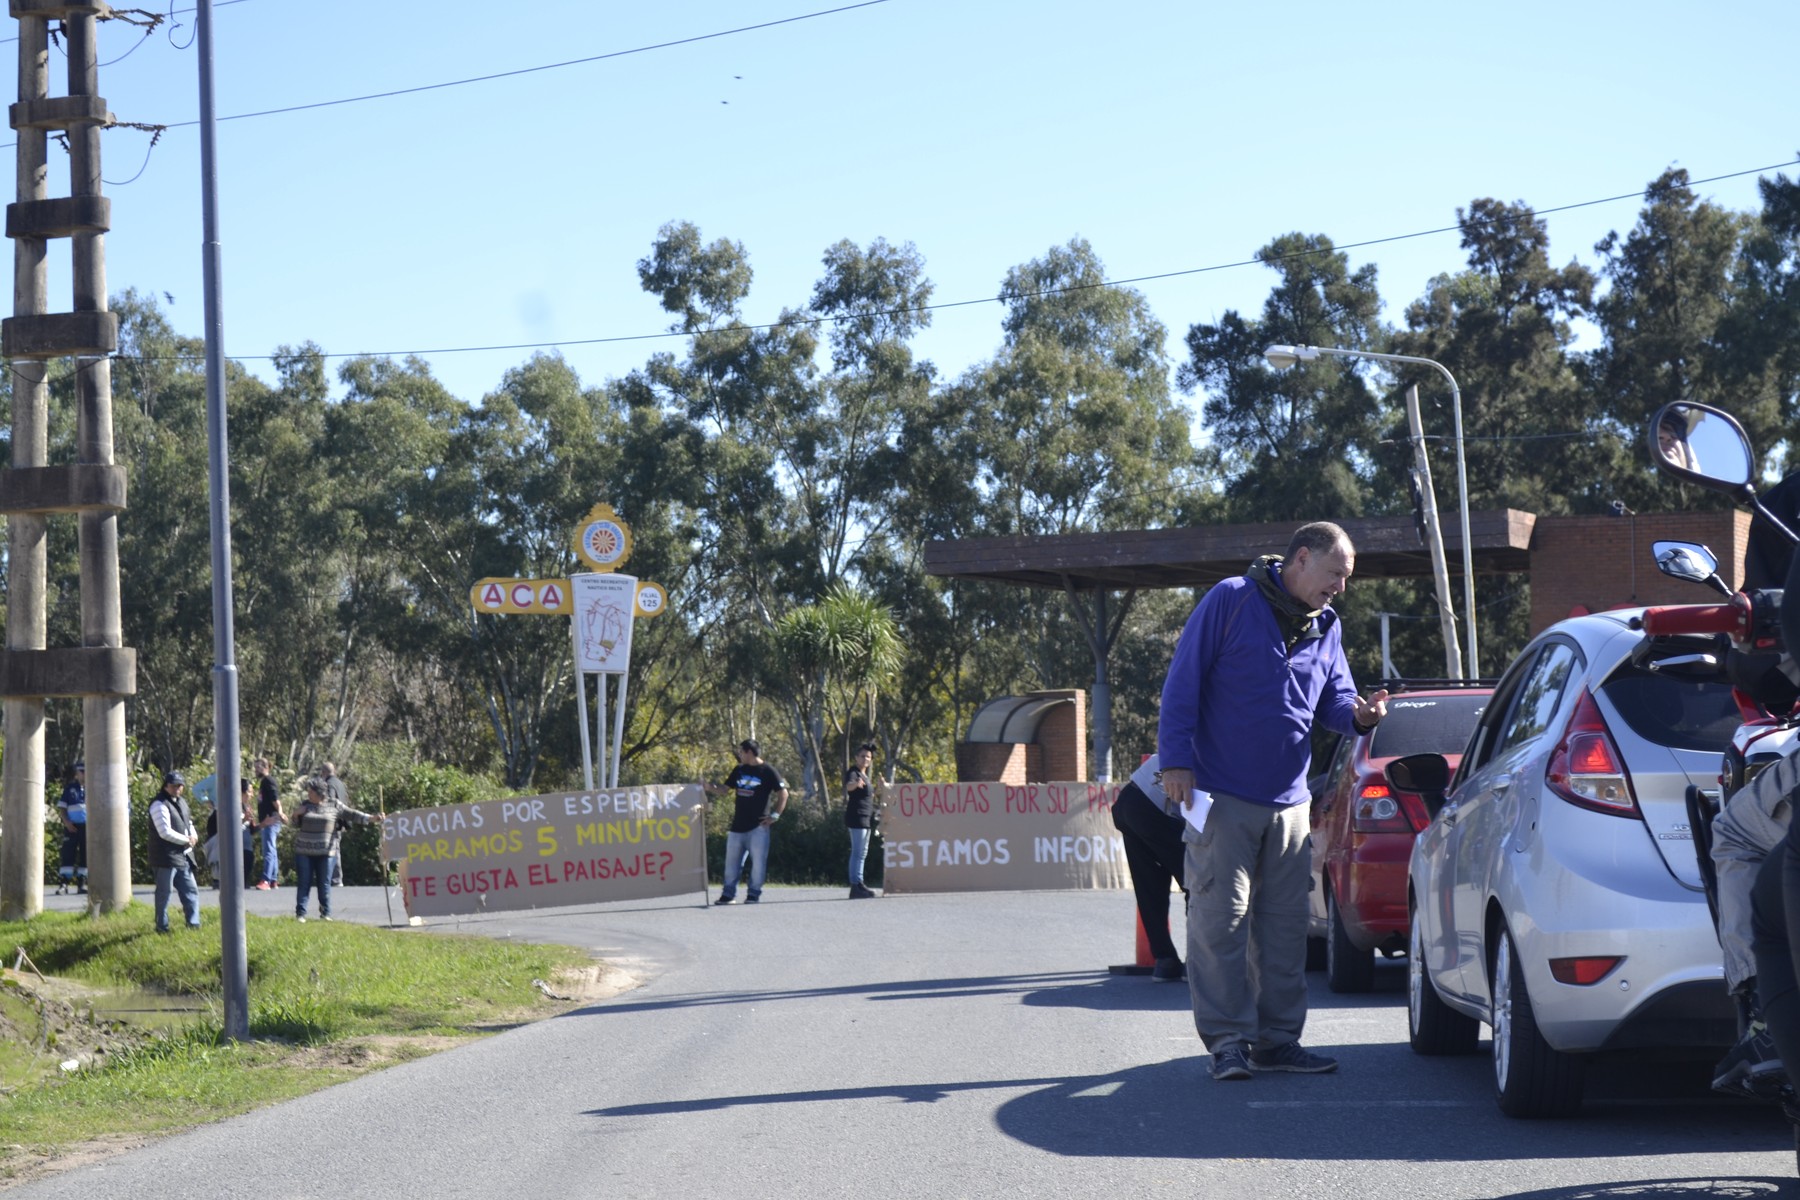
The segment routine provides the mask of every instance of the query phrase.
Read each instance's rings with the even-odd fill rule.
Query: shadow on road
[[[1613,1184],[1549,1189],[1507,1194],[1495,1200],[1754,1200],[1761,1197],[1795,1196],[1800,1193],[1800,1182],[1762,1177],[1732,1177],[1699,1179],[1626,1182]]]
[[[1101,1011],[1186,1011],[1190,1004],[1186,987],[1160,984],[1138,977],[1113,976],[1103,971],[1076,971],[874,983],[815,988],[678,994],[654,999],[621,1001],[589,1006],[564,1014],[565,1018],[739,1004],[764,1004],[778,1001],[860,996],[874,1002],[959,998],[988,995],[1017,995],[1026,1006],[1077,1007]]]
[[[1501,1115],[1488,1095],[1486,1057],[1442,1063],[1441,1077],[1422,1089],[1416,1079],[1403,1089],[1394,1079],[1392,1046],[1332,1047],[1343,1063],[1342,1074],[1331,1076],[1264,1075],[1243,1083],[1214,1083],[1197,1055],[1110,1073],[1052,1078],[1012,1078],[713,1096],[593,1109],[583,1115],[606,1118],[687,1114],[750,1106],[881,1101],[930,1104],[962,1092],[996,1092],[995,1126],[1021,1143],[1064,1156],[1184,1159],[1272,1159],[1500,1163],[1512,1157],[1590,1159],[1598,1140],[1616,1157],[1792,1151],[1792,1134],[1777,1110],[1679,1091],[1668,1097],[1596,1098],[1578,1119],[1519,1122]],[[1772,1196],[1767,1180],[1690,1180],[1669,1191],[1676,1183],[1648,1183],[1518,1194],[1517,1200],[1579,1200],[1586,1197]],[[1495,1195],[1504,1195],[1504,1177],[1497,1179]]]

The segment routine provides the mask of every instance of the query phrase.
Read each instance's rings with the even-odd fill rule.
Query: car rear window
[[[1728,683],[1696,680],[1673,674],[1655,674],[1635,671],[1618,674],[1600,688],[1633,732],[1647,741],[1680,749],[1722,752],[1742,719]]]
[[[1395,757],[1419,753],[1457,754],[1463,750],[1490,695],[1484,692],[1470,695],[1412,696],[1400,693],[1389,700],[1387,714],[1373,734],[1369,752],[1371,757]]]

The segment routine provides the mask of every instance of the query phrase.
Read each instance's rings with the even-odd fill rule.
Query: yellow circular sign
[[[610,572],[620,567],[630,556],[632,544],[630,527],[606,504],[602,503],[589,512],[581,525],[577,528],[574,549],[581,558],[600,572]]]
[[[643,581],[638,584],[635,596],[634,611],[637,616],[646,618],[656,616],[667,609],[667,594],[659,584]]]

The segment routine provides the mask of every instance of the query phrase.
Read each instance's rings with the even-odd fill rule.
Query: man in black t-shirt
[[[858,750],[852,765],[845,770],[843,783],[846,797],[844,820],[850,836],[850,853],[848,862],[849,898],[874,898],[878,895],[865,885],[863,875],[865,861],[874,823],[875,806],[872,783],[872,759],[875,748],[874,743],[865,743]]]
[[[789,788],[778,772],[761,758],[759,743],[754,739],[744,739],[735,750],[738,763],[723,785],[704,784],[707,795],[732,794],[736,797],[734,815],[727,834],[723,884],[717,904],[734,904],[745,855],[749,856],[752,867],[745,902],[758,903],[765,881],[771,827],[785,809]]]

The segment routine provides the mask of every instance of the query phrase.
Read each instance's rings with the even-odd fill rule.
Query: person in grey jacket
[[[342,828],[345,823],[367,824],[375,818],[336,800],[327,780],[315,777],[306,780],[304,798],[292,816],[293,844],[297,876],[296,919],[303,922],[307,919],[307,895],[317,884],[320,918],[331,921],[332,860],[337,856]]]

